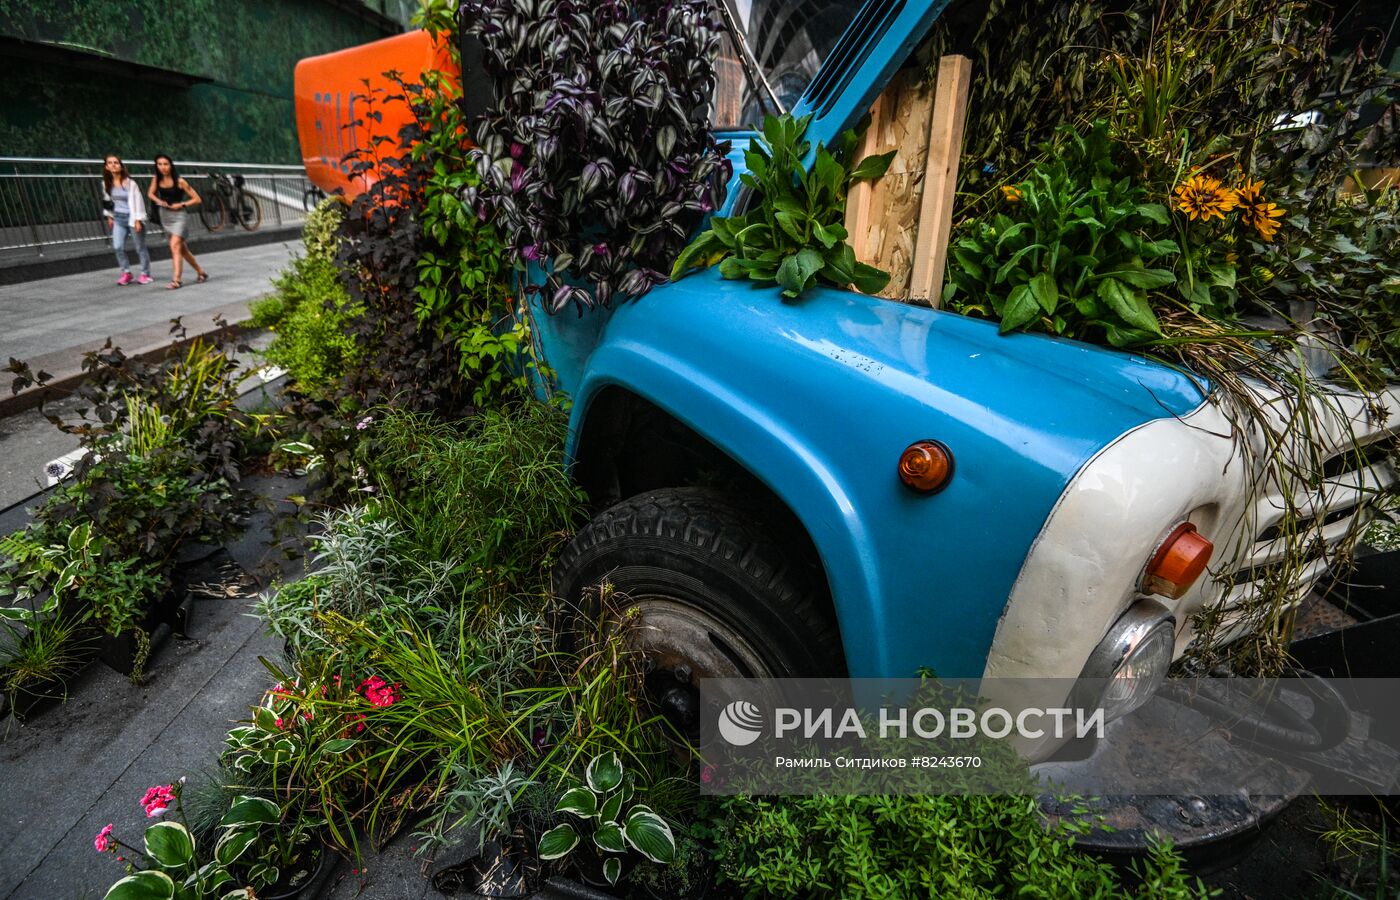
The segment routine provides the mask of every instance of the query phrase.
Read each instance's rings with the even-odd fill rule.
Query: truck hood
[[[957,424],[1032,452],[1040,465],[1052,464],[1066,479],[1092,454],[1130,429],[1156,418],[1184,416],[1205,402],[1210,386],[1194,375],[1142,357],[1042,335],[999,333],[995,324],[928,308],[818,286],[792,303],[783,301],[772,287],[724,280],[712,270],[685,278],[617,309],[604,330],[603,341],[634,340],[660,354],[703,360],[707,369],[742,373],[745,380],[773,384],[801,380],[784,390],[802,397],[811,391],[832,401],[851,392],[900,395]]]

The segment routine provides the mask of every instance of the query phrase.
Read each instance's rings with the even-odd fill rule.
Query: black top
[[[157,197],[167,203],[173,204],[183,201],[186,196],[186,190],[177,185],[170,187],[164,187],[160,186],[158,181],[156,191]]]

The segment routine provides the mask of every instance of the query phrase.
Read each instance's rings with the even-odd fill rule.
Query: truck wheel
[[[839,634],[823,584],[754,519],[717,493],[699,488],[673,488],[648,492],[621,502],[598,515],[565,549],[553,571],[554,594],[586,621],[597,621],[599,597],[596,588],[605,581],[637,615],[629,631],[629,642],[647,658],[647,695],[663,715],[692,740],[699,735],[699,701],[695,681],[700,678],[813,677],[843,674],[845,668]]]

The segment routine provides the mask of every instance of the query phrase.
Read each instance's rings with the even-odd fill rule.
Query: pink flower
[[[112,847],[114,842],[110,839],[110,835],[113,829],[113,824],[108,824],[97,834],[94,840],[94,845],[97,852],[106,852]]]
[[[154,786],[148,789],[141,801],[141,805],[144,809],[148,818],[163,814],[174,800],[173,785],[166,785],[162,786]]]
[[[702,770],[700,774],[700,779],[703,784],[710,784],[715,780],[716,770],[716,766],[712,764],[707,764]]]
[[[400,687],[397,683],[390,685],[378,676],[373,676],[363,681],[360,687],[366,697],[375,707],[387,707],[393,705],[399,698],[397,692]]]

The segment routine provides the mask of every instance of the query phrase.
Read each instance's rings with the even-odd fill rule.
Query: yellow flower
[[[1207,221],[1213,217],[1223,219],[1225,213],[1235,208],[1238,202],[1235,192],[1225,186],[1217,179],[1204,175],[1195,175],[1176,188],[1177,206],[1189,219]]]
[[[1011,185],[1002,185],[1000,188],[1006,200],[1012,203],[1019,203],[1022,199],[1022,192],[1017,186]]]
[[[1262,181],[1247,181],[1236,191],[1242,222],[1254,228],[1265,241],[1272,241],[1281,224],[1277,219],[1281,219],[1287,212],[1274,203],[1266,202],[1262,197]]]

